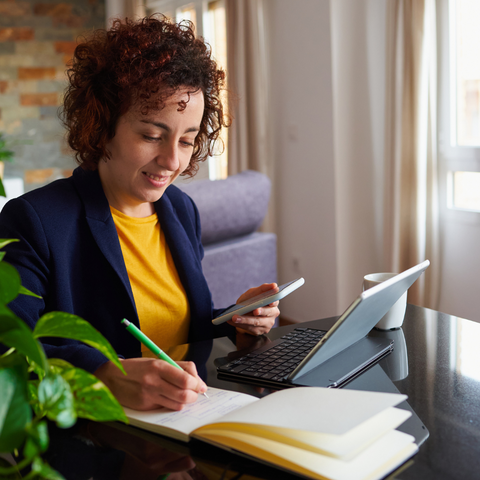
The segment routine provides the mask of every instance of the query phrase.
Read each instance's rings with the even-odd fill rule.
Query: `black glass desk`
[[[390,386],[408,395],[408,403],[419,420],[413,428],[424,429],[416,432],[422,443],[419,452],[408,466],[394,477],[403,480],[480,479],[480,324],[409,304],[403,329],[395,333],[396,347],[393,353],[344,388],[380,389],[377,379],[387,374]],[[68,479],[158,479],[169,473],[168,479],[272,479],[295,478],[294,476],[198,442],[184,444],[126,426],[117,427],[80,421],[75,428],[65,431],[51,431],[52,442],[46,459]],[[196,358],[209,386],[240,391],[259,396],[267,395],[270,391],[218,380],[214,359],[236,354],[239,349],[247,349],[281,336],[298,326],[310,326],[327,329],[335,322],[333,318],[273,329],[266,339],[238,335],[236,347],[228,337],[191,345],[190,352]]]

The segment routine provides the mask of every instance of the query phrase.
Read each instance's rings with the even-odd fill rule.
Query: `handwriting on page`
[[[157,412],[155,420],[156,424],[171,428],[185,432],[189,432],[203,425],[216,421],[226,414],[250,403],[257,401],[257,398],[237,392],[220,390],[213,388],[209,388],[207,392],[208,398],[199,395],[196,402],[185,407],[180,411],[177,412],[165,409]]]

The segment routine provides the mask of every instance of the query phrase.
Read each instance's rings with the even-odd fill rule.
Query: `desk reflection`
[[[50,446],[48,452],[43,456],[45,461],[63,475],[68,480],[165,480],[168,476],[168,480],[219,480],[232,479],[239,480],[292,479],[291,475],[200,442],[182,443],[132,427],[117,423],[98,423],[80,420],[75,427],[63,431],[50,423]]]
[[[133,433],[121,430],[121,426],[98,423],[87,421],[79,421],[76,426],[70,429],[62,430],[53,425],[49,427],[50,439],[49,451],[44,455],[44,459],[68,480],[81,480],[128,479],[141,478],[145,480],[156,480],[166,474],[175,473],[171,478],[183,479],[187,480],[207,477],[195,476],[196,465],[186,449],[174,448],[167,442],[157,441],[153,442],[138,436]]]
[[[382,360],[382,367],[392,381],[397,381],[405,379],[408,375],[408,357],[406,340],[403,329],[401,328],[394,330],[382,331],[374,329],[369,334],[368,336],[388,339],[394,341],[394,350]]]

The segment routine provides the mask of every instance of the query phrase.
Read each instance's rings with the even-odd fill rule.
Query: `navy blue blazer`
[[[7,245],[5,260],[18,269],[24,286],[41,296],[42,300],[22,294],[10,304],[10,308],[32,328],[43,312],[62,311],[77,315],[88,321],[108,339],[118,354],[126,358],[137,355],[140,350],[139,342],[128,333],[120,323],[124,317],[139,326],[135,304],[114,222],[97,172],[88,172],[78,167],[70,178],[59,180],[8,202],[0,213],[0,238],[17,238],[21,241]],[[214,310],[211,295],[202,270],[203,248],[201,242],[201,229],[198,211],[191,198],[174,186],[169,186],[155,207],[176,267],[189,301],[191,315],[189,342],[230,334],[235,330],[229,325],[213,326],[210,320],[221,311]],[[79,342],[53,338],[43,342],[47,356],[64,359],[77,366],[93,372],[107,360],[96,350]]]

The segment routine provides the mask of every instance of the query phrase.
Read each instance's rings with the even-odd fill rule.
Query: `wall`
[[[385,2],[381,0],[302,0],[269,0],[268,5],[272,78],[271,94],[276,190],[279,276],[281,283],[300,276],[305,276],[306,285],[281,302],[282,316],[300,321],[340,314],[360,292],[363,275],[380,270],[382,259],[383,210],[381,200],[383,193],[384,86],[385,78]]]
[[[480,270],[480,257],[479,253],[480,237],[480,222],[476,221],[466,221],[460,219],[446,221],[443,230],[442,241],[442,281],[440,297],[439,310],[443,312],[480,322],[479,274]]]
[[[335,155],[336,173],[335,177],[336,199],[338,278],[338,312],[343,312],[361,291],[363,276],[369,273],[383,271],[383,218],[384,164],[386,55],[385,44],[386,0],[336,0],[331,2],[332,44],[334,97]]]
[[[337,314],[336,296],[337,272],[335,212],[335,185],[333,105],[330,14],[330,2],[326,0],[303,0],[299,3],[288,0],[268,0],[266,4],[266,14],[269,19],[269,31],[271,59],[271,91],[273,146],[276,192],[275,196],[277,219],[279,277],[282,282],[303,276],[307,281],[301,289],[282,301],[282,317],[303,321]]]
[[[27,190],[57,175],[68,174],[75,165],[63,136],[64,131],[58,119],[57,111],[62,102],[65,79],[66,64],[71,57],[79,35],[93,28],[103,28],[105,24],[104,0],[88,0],[39,1],[33,0],[11,1],[0,0],[0,131],[5,132],[11,141],[19,141],[23,144],[13,147],[15,154],[14,163],[6,165],[5,177],[25,176]],[[47,168],[41,172],[34,171]]]

